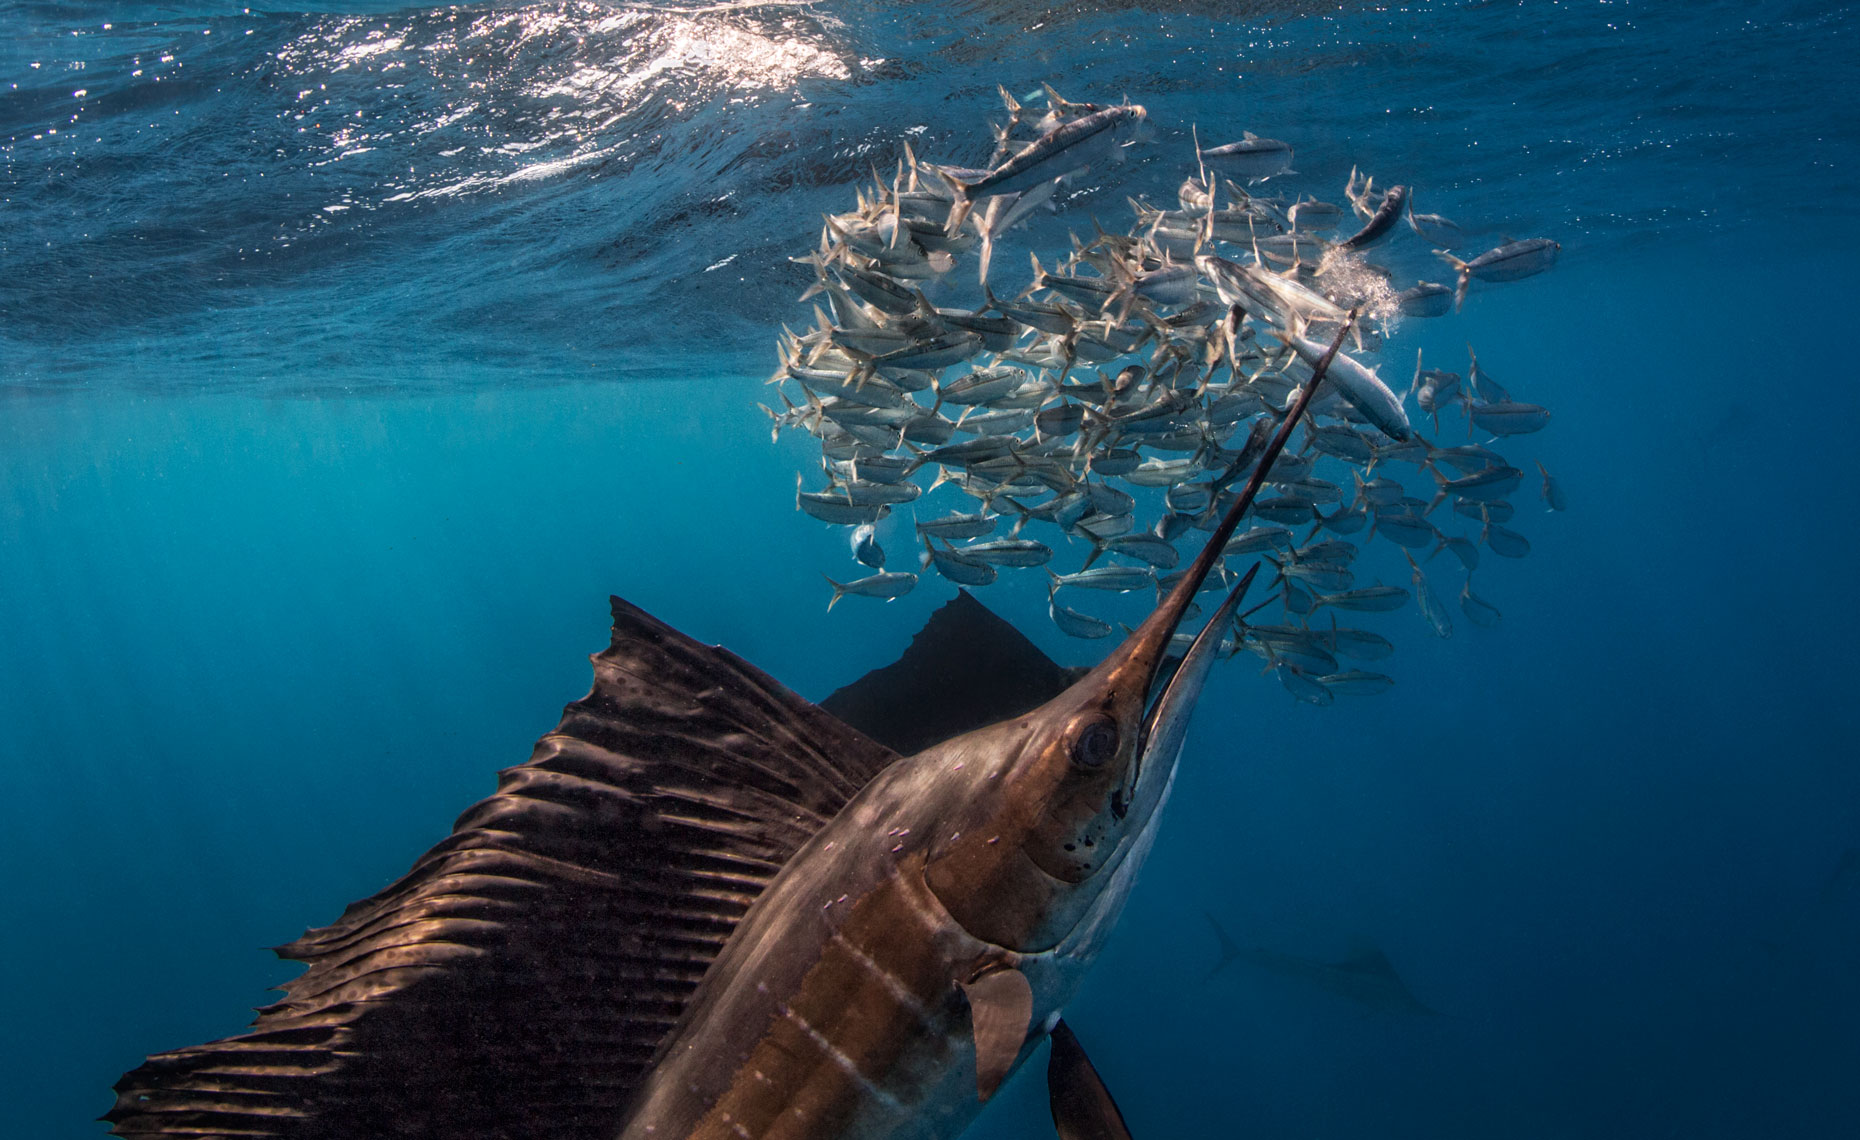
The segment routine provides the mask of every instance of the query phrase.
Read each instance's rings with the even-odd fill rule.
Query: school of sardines
[[[997,245],[1067,184],[1103,173],[1146,134],[1144,107],[1070,102],[1046,87],[1042,111],[1001,92],[1009,116],[987,168],[933,166],[906,149],[895,175],[859,192],[856,210],[827,218],[818,250],[794,261],[813,267],[814,327],[781,336],[775,431],[801,427],[820,441],[822,487],[797,476],[797,508],[824,523],[851,528],[852,555],[873,573],[831,584],[829,608],[845,596],[896,598],[915,587],[917,574],[888,566],[879,531],[896,508],[911,507],[916,568],[969,588],[991,585],[1004,568],[1047,568],[1050,618],[1068,636],[1102,639],[1115,630],[1080,600],[1089,591],[1169,591],[1179,574],[1177,540],[1216,527],[1326,347],[1353,312],[1360,314],[1298,431],[1224,554],[1271,563],[1269,596],[1237,621],[1228,649],[1260,654],[1296,698],[1314,703],[1386,690],[1392,678],[1368,668],[1393,653],[1385,636],[1339,623],[1337,616],[1400,610],[1412,599],[1436,634],[1450,637],[1454,619],[1427,576],[1463,575],[1458,606],[1474,625],[1496,625],[1501,612],[1472,589],[1482,557],[1523,558],[1529,549],[1510,502],[1528,477],[1489,445],[1545,428],[1550,411],[1516,399],[1471,356],[1465,374],[1416,364],[1405,393],[1388,385],[1372,363],[1396,323],[1455,311],[1472,284],[1518,280],[1550,268],[1560,247],[1549,239],[1512,240],[1464,261],[1467,233],[1445,217],[1415,212],[1409,189],[1351,173],[1343,205],[1257,191],[1292,174],[1290,145],[1248,133],[1238,142],[1201,147],[1171,209],[1136,200],[1129,232],[1072,236],[1070,253],[1046,266],[1032,254],[1032,283],[1004,299],[989,281]],[[1451,281],[1402,283],[1366,255],[1405,232],[1428,244]],[[1409,586],[1385,585],[1358,562],[1376,538],[1401,549]],[[1466,444],[1428,443],[1406,410],[1410,399],[1436,438],[1464,420]],[[948,483],[966,497],[952,513],[924,511],[924,497]],[[965,258],[973,258],[980,305],[942,308],[928,298],[970,293]],[[1559,483],[1539,463],[1534,482],[1549,510],[1565,508]],[[1084,557],[1074,572],[1056,572],[1053,534]],[[1225,566],[1206,586],[1218,590],[1231,574]]]

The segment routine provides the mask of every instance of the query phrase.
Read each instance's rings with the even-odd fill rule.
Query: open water
[[[1564,245],[1553,273],[1473,294],[1463,315],[1411,334],[1445,367],[1471,338],[1486,369],[1557,416],[1532,447],[1569,489],[1566,515],[1518,495],[1535,551],[1479,579],[1505,621],[1436,641],[1411,610],[1388,616],[1399,685],[1384,696],[1311,708],[1237,657],[1204,694],[1163,836],[1114,943],[1068,1014],[1140,1137],[1851,1137],[1860,1134],[1860,872],[1836,872],[1860,841],[1854,436],[1860,9],[1817,3],[969,3],[364,5],[277,12],[182,3],[0,3],[0,1073],[11,1137],[97,1137],[113,1080],[149,1053],[236,1032],[290,969],[264,952],[391,880],[585,691],[613,592],[819,696],[892,656],[952,588],[933,576],[895,604],[850,599],[826,614],[820,570],[847,571],[844,536],[793,511],[792,474],[811,460],[798,432],[772,445],[760,410],[779,322],[802,323],[800,253],[905,136],[928,158],[983,160],[996,86],[1147,105],[1159,135],[1025,242],[1035,247],[1179,179],[1187,129],[1286,138],[1298,148],[1299,186],[1338,202],[1351,164],[1415,187],[1419,208]],[[1436,1016],[1378,1013],[1303,981],[1236,962],[1214,977],[1209,911],[1244,944],[1329,960],[1376,943]],[[1057,634],[1031,574],[981,593],[1067,664],[1099,652]],[[972,1134],[1006,1140],[1049,1130],[1037,1066],[987,1109]]]

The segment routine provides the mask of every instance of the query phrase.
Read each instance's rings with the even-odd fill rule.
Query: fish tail
[[[945,228],[946,236],[954,237],[960,232],[963,226],[969,219],[974,207],[974,202],[970,195],[971,184],[946,174],[943,177],[950,186],[955,196]]]
[[[1458,272],[1458,279],[1455,291],[1455,311],[1459,311],[1463,303],[1471,278],[1470,264],[1441,248],[1434,252]]]
[[[1116,320],[1118,325],[1123,325],[1127,320],[1136,299],[1134,282],[1120,288],[1107,298],[1103,311],[1108,311],[1114,306],[1119,306]]]
[[[1208,189],[1209,195],[1208,210],[1211,215],[1215,204],[1214,199],[1214,188],[1208,177],[1202,150],[1199,143],[1198,130],[1198,124],[1191,122],[1191,139],[1197,157],[1198,179],[1200,185]]]
[[[793,362],[793,358],[790,354],[786,340],[778,342],[778,367],[766,382],[768,384],[778,384],[787,378],[789,368]]]
[[[1268,586],[1275,585],[1281,582],[1287,581],[1287,577],[1284,564],[1269,553],[1262,553],[1261,558],[1275,567],[1275,577]]]
[[[826,606],[829,613],[834,606],[845,595],[846,591],[844,584],[837,582],[823,572],[822,576],[832,588],[832,596]]]
[[[1020,119],[1023,109],[1018,100],[1002,85],[998,84],[997,89],[1010,116],[1017,123]]]
[[[989,162],[990,167],[997,165],[1011,155],[1011,143],[1010,138],[1012,125],[1002,126],[990,123],[990,128],[995,138],[996,145]]]

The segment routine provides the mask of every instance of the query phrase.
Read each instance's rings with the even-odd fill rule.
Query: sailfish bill
[[[1198,557],[1148,618],[1096,667],[1034,703],[900,755],[726,650],[702,645],[616,597],[611,646],[594,658],[594,686],[514,769],[401,879],[276,952],[307,966],[241,1035],[156,1055],[120,1080],[108,1119],[117,1135],[348,1140],[353,1137],[674,1140],[895,1138],[957,1134],[1049,1034],[1068,1106],[1094,1101],[1102,1087],[1058,1015],[1106,941],[1157,833],[1193,707],[1257,564],[1241,580],[1178,660],[1169,651],[1178,628],[1355,323],[1351,313]],[[1066,1139],[1129,1135],[1105,1091],[1100,1109],[1054,1110]]]

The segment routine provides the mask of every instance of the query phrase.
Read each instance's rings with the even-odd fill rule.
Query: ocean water
[[[1063,250],[1066,229],[1125,222],[1124,193],[1173,190],[1189,135],[1254,130],[1298,147],[1298,185],[1337,200],[1351,165],[1415,186],[1420,208],[1564,246],[1553,273],[1472,294],[1463,314],[1401,335],[1450,368],[1471,339],[1485,367],[1556,418],[1529,446],[1566,484],[1572,509],[1554,516],[1518,495],[1533,554],[1479,573],[1504,622],[1435,640],[1410,609],[1378,623],[1399,643],[1389,694],[1314,709],[1237,657],[1204,692],[1160,842],[1115,939],[1068,1013],[1139,1137],[1849,1137],[1860,1134],[1860,874],[1837,872],[1860,839],[1852,434],[1860,404],[1846,343],[1856,318],[1860,10],[1830,3],[1435,3],[1403,5],[1033,3],[373,6],[278,12],[189,4],[0,4],[0,890],[0,1077],[17,1137],[101,1136],[112,1083],[147,1054],[237,1032],[291,969],[265,952],[395,878],[585,690],[615,592],[817,697],[890,658],[953,588],[931,576],[899,602],[825,604],[821,571],[846,572],[844,537],[792,510],[806,439],[771,440],[762,411],[778,326],[805,322],[803,253],[860,180],[902,151],[968,164],[986,158],[996,86],[1146,104],[1158,134],[1014,247]],[[1379,1013],[1298,979],[1217,958],[1205,911],[1246,944],[1332,961],[1371,940],[1436,1016]],[[1023,575],[980,594],[1066,664],[1096,659],[1046,621],[1041,583]],[[1030,1065],[977,1121],[975,1137],[1048,1135],[1041,1073]]]

